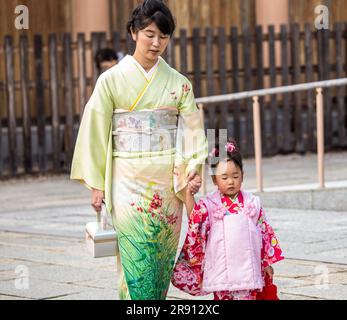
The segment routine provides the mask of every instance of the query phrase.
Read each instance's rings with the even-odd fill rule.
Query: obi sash
[[[161,108],[152,110],[114,113],[112,125],[113,141],[113,153],[118,152],[128,152],[132,153],[147,152],[157,152],[175,149],[176,143],[178,123],[178,110],[175,108]]]

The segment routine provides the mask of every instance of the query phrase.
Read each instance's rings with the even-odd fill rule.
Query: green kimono
[[[186,178],[190,171],[195,169],[201,174],[201,167],[207,156],[207,141],[189,80],[173,69],[161,58],[149,79],[135,62],[133,57],[127,55],[119,64],[102,74],[85,109],[77,139],[70,178],[82,182],[86,187],[104,191],[107,210],[111,215],[114,227],[117,230],[121,265],[120,272],[120,299],[147,300],[165,299],[169,285],[177,250],[181,227],[183,191],[186,185]]]

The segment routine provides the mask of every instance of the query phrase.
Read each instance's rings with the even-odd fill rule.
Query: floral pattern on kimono
[[[214,292],[214,300],[256,300],[256,295],[255,291],[243,290],[239,291],[232,291],[234,292],[224,291]]]
[[[202,285],[204,265],[204,258],[208,236],[210,228],[209,215],[205,203],[201,200],[195,206],[190,216],[187,235],[181,252],[175,266],[172,281],[173,285],[185,292],[194,295],[203,295],[210,294],[202,291]],[[269,224],[267,220],[263,209],[261,209],[259,215],[257,226],[261,230],[262,236],[262,249],[261,253],[262,263],[262,271],[263,277],[265,268],[283,259],[282,252],[275,234],[272,228]],[[227,196],[223,196],[221,200],[223,204],[227,209],[225,215],[238,214],[239,208],[243,208],[243,197],[241,191],[235,199],[231,199]],[[231,295],[230,291],[215,293],[215,299],[220,300],[230,299]],[[255,292],[244,291],[240,292],[234,292],[236,301],[239,296],[255,297]]]
[[[190,216],[187,234],[184,245],[174,269],[172,280],[173,285],[186,292],[192,295],[207,295],[202,291],[203,269],[203,265],[207,242],[207,238],[210,228],[207,209],[204,203],[202,201],[196,204]]]

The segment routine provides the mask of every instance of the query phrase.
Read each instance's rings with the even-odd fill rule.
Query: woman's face
[[[136,51],[135,53],[140,55],[144,58],[149,61],[157,61],[159,57],[163,54],[170,40],[170,36],[162,34],[157,26],[154,22],[144,29],[139,31],[136,33],[132,33],[132,37],[136,44]]]

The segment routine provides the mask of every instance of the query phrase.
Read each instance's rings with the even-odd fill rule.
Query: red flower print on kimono
[[[190,84],[183,84],[182,87],[182,100],[186,99],[189,94],[191,90],[190,86],[188,85]]]
[[[203,202],[199,202],[199,204],[196,204],[190,216],[188,227],[188,231],[181,253],[175,266],[172,278],[172,284],[181,290],[192,295],[204,295],[209,294],[202,291],[203,270],[204,266],[203,263],[205,254],[207,239],[207,235],[209,231],[209,225],[207,208]]]
[[[188,84],[184,84],[183,86],[182,84],[182,88],[184,93],[189,93],[191,89],[189,85]]]
[[[258,221],[258,226],[261,230],[262,234],[262,250],[261,254],[262,262],[262,268],[264,269],[269,266],[275,263],[284,259],[281,248],[280,249],[279,243],[275,234],[272,228],[268,223],[263,209],[261,209]]]

